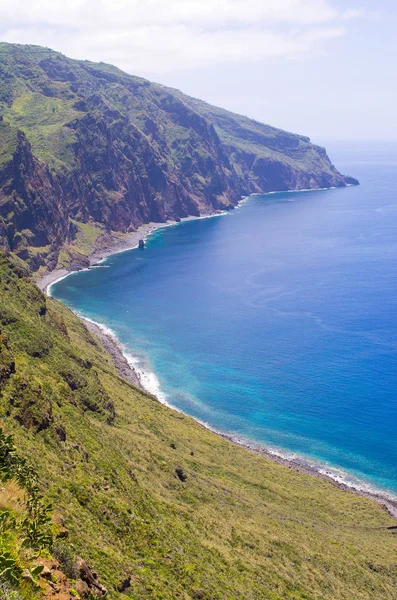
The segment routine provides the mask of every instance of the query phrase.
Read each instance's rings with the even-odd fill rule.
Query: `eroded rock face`
[[[55,560],[40,558],[38,564],[42,565],[43,569],[39,577],[40,580],[41,596],[47,600],[76,600],[76,594],[73,588],[72,582],[67,578],[65,574],[61,569],[59,562]],[[80,594],[78,597],[83,598]]]
[[[6,83],[0,99],[0,189],[0,245],[18,254],[34,271],[45,263],[50,269],[56,265],[60,247],[76,236],[77,230],[72,220],[98,223],[107,231],[129,232],[150,221],[162,222],[234,207],[242,196],[253,192],[338,186],[357,182],[340,174],[331,163],[324,149],[310,143],[309,138],[288,133],[214,107],[178,92],[126,74],[112,66],[72,60],[50,50],[34,46],[16,46],[3,44],[5,51],[0,54],[0,74]],[[19,118],[15,119],[14,101],[19,99]]]
[[[81,557],[77,557],[75,566],[78,577],[76,581],[76,591],[84,598],[92,597],[93,596],[97,598],[105,598],[107,595],[107,589],[99,582],[97,574],[93,571]]]
[[[26,247],[44,248],[41,256],[39,252],[32,264],[33,269],[37,268],[68,239],[69,229],[68,210],[63,194],[62,187],[57,176],[52,174],[47,165],[35,157],[24,133],[20,131],[15,131],[15,150],[11,159],[0,171],[0,242],[2,246],[18,255],[22,259],[28,258]]]
[[[92,571],[85,561],[81,557],[77,557],[75,565],[76,583],[68,579],[62,569],[58,561],[54,560],[41,558],[36,562],[44,567],[39,576],[42,593],[42,597],[48,600],[72,600],[90,598],[104,599],[108,596],[107,590],[99,581],[96,573]],[[25,575],[30,578],[34,585],[35,583],[28,570]]]

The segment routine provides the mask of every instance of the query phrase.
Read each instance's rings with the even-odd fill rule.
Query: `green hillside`
[[[21,533],[14,522],[1,535],[1,551],[11,553],[16,566],[16,580],[2,572],[8,595],[14,587],[23,599],[50,597],[61,600],[76,597],[77,576],[72,567],[78,554],[95,570],[110,599],[149,599],[274,600],[297,599],[367,600],[395,598],[397,579],[396,534],[386,528],[396,523],[375,501],[342,491],[318,479],[294,472],[220,438],[184,415],[167,408],[120,377],[103,347],[74,315],[57,301],[45,297],[29,280],[23,270],[4,254],[0,254],[0,422],[5,434],[13,433],[17,454],[37,473],[40,502],[51,503],[53,519],[68,531],[68,537],[57,538],[56,524],[49,529],[53,539],[40,547],[41,556],[61,559],[61,567],[69,577],[66,595],[45,596],[45,580],[38,574],[36,585],[21,577],[21,571],[38,563],[21,548]],[[5,478],[3,465],[0,472],[3,482],[0,494],[0,515],[26,509],[15,501],[22,493],[13,479],[12,504],[4,502]]]

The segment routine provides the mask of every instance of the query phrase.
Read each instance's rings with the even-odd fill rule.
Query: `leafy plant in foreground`
[[[13,442],[12,436],[5,434],[0,427],[0,480],[4,485],[14,480],[25,493],[24,501],[19,499],[15,502],[23,510],[22,515],[14,514],[11,508],[0,511],[0,531],[2,538],[2,543],[0,549],[0,581],[4,587],[6,582],[16,588],[20,582],[24,569],[35,583],[43,568],[42,564],[30,567],[29,562],[43,550],[51,547],[53,540],[51,528],[52,527],[51,514],[52,508],[50,504],[46,503],[40,493],[35,472],[27,463],[25,459],[19,457]],[[13,598],[10,592],[6,598]]]

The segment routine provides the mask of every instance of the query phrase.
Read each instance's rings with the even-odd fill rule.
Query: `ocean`
[[[397,497],[397,144],[348,144],[329,146],[329,154],[340,171],[360,179],[360,187],[251,196],[235,210],[217,217],[193,220],[156,230],[148,239],[144,250],[136,249],[113,255],[97,267],[68,276],[51,287],[51,294],[79,313],[105,326],[115,332],[132,364],[141,372],[143,383],[162,400],[213,428],[251,445],[264,446],[274,452],[308,464],[338,480],[369,490],[383,490]]]

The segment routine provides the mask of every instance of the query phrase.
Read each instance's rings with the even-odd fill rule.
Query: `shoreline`
[[[305,464],[305,458],[287,458],[259,444],[245,442],[232,435],[214,429],[198,420],[191,417],[202,426],[226,440],[260,456],[293,470],[325,481],[342,490],[360,495],[376,501],[397,521],[397,499],[389,498],[386,492],[368,491],[340,481],[308,464]],[[108,242],[103,246],[95,249],[89,258],[89,266],[79,268],[73,267],[55,270],[45,274],[35,283],[47,296],[51,296],[50,288],[55,283],[73,273],[94,267],[110,256],[136,248],[140,239],[146,240],[154,231],[186,221],[219,216],[229,213],[220,211],[206,215],[185,217],[179,221],[168,221],[164,223],[151,223],[142,225],[125,239],[116,238],[114,245]],[[112,331],[107,327],[77,314],[87,327],[99,340],[109,353],[119,375],[145,392],[154,395],[151,391],[145,387],[140,374],[132,364],[132,358]],[[183,412],[160,399],[156,394],[157,401],[179,412]],[[319,465],[320,468],[327,469],[326,465]],[[239,204],[248,199],[244,196]]]
[[[99,265],[109,257],[124,252],[138,248],[139,239],[146,241],[151,234],[160,229],[176,225],[183,222],[200,219],[215,217],[228,214],[228,211],[217,211],[205,215],[183,217],[179,221],[173,220],[169,220],[165,222],[152,222],[139,226],[137,230],[127,235],[124,239],[115,235],[113,236],[113,241],[106,240],[102,241],[100,235],[97,244],[92,253],[87,258],[87,264],[79,264],[66,267],[43,273],[35,282],[41,291],[50,296],[49,287],[59,281],[74,273],[92,268]],[[246,198],[245,196],[235,207],[236,209]]]
[[[397,521],[397,498],[388,497],[387,492],[379,492],[362,489],[338,480],[307,463],[311,459],[299,458],[287,458],[265,446],[258,443],[244,441],[233,435],[217,430],[175,407],[171,404],[161,399],[150,390],[146,388],[139,373],[130,362],[131,358],[115,335],[109,328],[78,315],[90,330],[94,333],[109,352],[119,374],[145,392],[156,398],[158,402],[193,419],[203,427],[226,440],[251,452],[302,474],[308,475],[329,483],[341,490],[352,493],[375,500]],[[319,469],[327,469],[326,465],[319,464]]]
[[[368,491],[348,484],[342,481],[338,481],[331,476],[324,473],[309,464],[304,464],[305,458],[287,458],[259,444],[251,444],[242,442],[230,435],[219,432],[214,432],[225,439],[254,453],[302,474],[308,475],[329,483],[341,490],[352,493],[375,500],[378,503],[397,521],[397,499],[387,497],[387,492]],[[321,468],[326,469],[325,465]]]
[[[123,352],[123,347],[116,337],[110,330],[107,332],[98,324],[91,320],[81,316],[77,315],[84,323],[91,333],[95,335],[110,355],[119,375],[137,387],[145,391],[138,373],[129,363]]]

